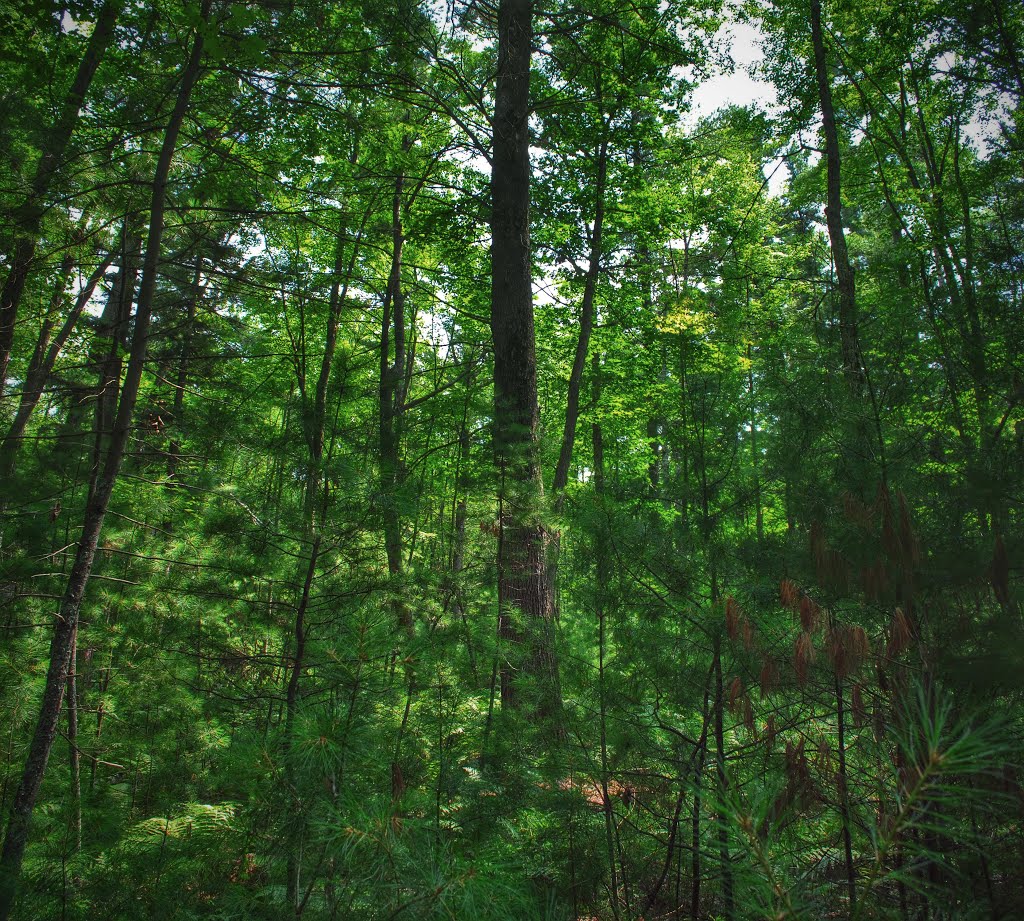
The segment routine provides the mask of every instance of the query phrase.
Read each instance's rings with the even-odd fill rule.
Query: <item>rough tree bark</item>
[[[528,0],[501,0],[498,9],[498,62],[495,95],[491,189],[492,312],[491,327],[494,352],[494,446],[500,482],[501,510],[498,561],[499,635],[508,648],[521,647],[525,655],[520,671],[537,684],[538,696],[533,714],[543,721],[555,718],[561,706],[553,638],[553,605],[546,558],[546,534],[539,515],[543,495],[538,446],[538,402],[530,250],[529,85],[532,43],[532,3]],[[506,662],[501,671],[501,697],[503,705],[514,706],[516,696],[511,667]]]
[[[146,358],[149,328],[159,267],[168,177],[178,135],[199,73],[203,46],[202,30],[197,32],[182,74],[174,107],[167,123],[151,189],[150,222],[134,330],[128,364],[105,460],[91,483],[75,559],[55,620],[46,681],[38,719],[11,810],[0,861],[0,921],[7,921],[12,912],[33,810],[57,730],[83,598],[90,576],[101,530],[128,441]],[[212,0],[201,0],[201,23],[208,22]]]

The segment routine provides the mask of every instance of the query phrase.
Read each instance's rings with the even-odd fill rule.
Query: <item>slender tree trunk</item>
[[[38,367],[46,353],[56,318],[64,299],[74,266],[74,259],[71,253],[67,252],[62,261],[60,270],[48,308],[43,318],[32,357],[29,362],[28,371],[28,376]]]
[[[845,729],[845,716],[843,687],[841,679],[836,675],[835,682],[835,691],[837,707],[838,748],[839,768],[839,794],[848,890],[849,912],[851,916],[856,912],[856,894],[855,871],[853,860],[850,810],[846,758]]]
[[[594,193],[596,197],[593,229],[591,235],[589,261],[585,282],[580,314],[580,329],[568,386],[566,415],[560,450],[552,486],[556,504],[561,506],[563,492],[567,484],[578,420],[581,385],[594,323],[596,290],[601,270],[603,228],[605,208],[604,197],[607,173],[607,129],[604,130],[598,149],[598,168]]]
[[[344,259],[344,225],[339,226],[333,271],[333,280],[329,298],[328,316],[324,350],[316,383],[312,405],[304,407],[304,428],[309,454],[305,515],[310,531],[316,528],[315,516],[318,500],[323,504],[324,498],[319,496],[323,483],[324,446],[326,441],[327,395],[336,352],[339,327],[357,257],[361,248],[364,230],[372,209],[372,205],[364,214],[346,266]],[[303,401],[308,398],[303,388]]]
[[[811,0],[811,25],[814,60],[826,151],[827,195],[825,211],[837,281],[842,362],[844,375],[851,390],[859,394],[865,383],[865,371],[859,339],[855,291],[855,277],[849,258],[841,211],[841,177],[839,144],[821,20],[821,0]]]
[[[696,473],[696,456],[691,451],[690,425],[691,407],[689,371],[690,361],[690,332],[683,327],[676,337],[678,349],[679,410],[677,472],[675,492],[677,506],[681,512],[676,530],[678,545],[681,553],[690,553],[689,535],[691,495],[690,481],[691,469]],[[682,296],[689,289],[690,259],[690,231],[683,236],[683,250],[682,285],[676,284],[677,296]],[[663,349],[661,361],[660,380],[668,380],[668,368],[667,357]],[[649,303],[652,297],[645,288],[644,301]],[[678,277],[673,256],[673,275]],[[667,306],[661,311],[664,318]],[[645,260],[650,261],[649,255],[645,255]]]
[[[108,451],[118,404],[123,366],[122,351],[128,344],[126,337],[138,276],[142,245],[141,230],[128,236],[126,219],[124,247],[122,255],[122,264],[100,317],[96,334],[90,348],[89,363],[96,371],[96,386],[91,396],[94,401],[94,438],[91,475],[97,477]]]
[[[412,350],[406,351],[405,293],[402,282],[403,255],[405,238],[402,220],[405,173],[399,172],[395,179],[392,201],[392,253],[388,283],[383,305],[379,362],[379,462],[385,547],[389,574],[394,594],[392,603],[397,627],[407,640],[414,635],[413,611],[402,596],[403,546],[397,492],[400,485],[401,427],[405,393],[411,370]],[[402,744],[414,694],[415,676],[410,660],[406,659],[404,674],[406,690],[404,714],[395,743],[390,771],[392,801],[397,802],[404,793],[405,785],[401,763]],[[409,150],[410,142],[405,140],[402,150]],[[392,360],[392,338],[394,345],[394,356]]]
[[[598,677],[601,786],[611,893],[611,906],[614,918],[619,919],[619,891],[615,839],[614,811],[609,790],[609,766],[607,736],[607,694],[605,672],[607,641],[606,616],[606,602],[608,578],[608,535],[603,520],[595,536],[595,602],[598,624]],[[603,501],[605,484],[604,471],[603,435],[600,423],[594,422],[591,427],[595,493],[599,503]],[[592,383],[595,405],[600,397],[600,357],[594,354]]]
[[[694,769],[694,795],[691,836],[691,917],[696,920],[700,915],[702,872],[701,849],[701,826],[702,792],[707,750],[707,736],[710,712],[709,711],[711,682],[710,673],[705,682],[703,709],[703,730],[695,757],[696,765]]]
[[[400,579],[403,568],[401,521],[398,513],[396,491],[399,484],[400,450],[400,422],[404,400],[406,361],[406,342],[405,297],[401,278],[404,243],[402,213],[404,174],[396,176],[392,205],[392,253],[388,284],[383,305],[380,346],[379,411],[379,459],[385,545],[389,574],[396,582]],[[396,597],[394,605],[398,625],[405,634],[411,634],[413,627],[412,610],[400,597]],[[394,343],[394,361],[391,357],[392,330]]]
[[[199,74],[203,43],[203,31],[197,31],[189,58],[183,70],[178,94],[165,133],[151,190],[150,223],[131,352],[105,462],[90,489],[76,555],[55,623],[50,651],[50,660],[39,716],[10,815],[0,862],[0,921],[7,921],[12,912],[33,810],[56,733],[71,657],[72,641],[77,627],[81,605],[91,572],[103,522],[129,438],[146,356],[149,328],[159,266],[167,185],[171,162],[180,128]],[[212,0],[202,0],[201,21],[207,23]]]
[[[975,266],[974,224],[969,192],[963,178],[961,162],[962,152],[958,125],[957,136],[953,143],[954,179],[961,207],[963,244],[959,251],[960,258],[952,260],[958,268],[967,320],[964,342],[967,364],[973,379],[973,390],[978,421],[978,448],[976,461],[979,483],[993,480],[990,470],[991,458],[998,439],[996,420],[992,418],[990,400],[989,363],[986,352],[987,345],[979,302]],[[1000,504],[990,488],[981,498],[983,533],[1000,525]]]
[[[493,151],[491,185],[492,279],[491,327],[494,350],[494,444],[502,497],[498,562],[499,631],[506,648],[525,647],[524,674],[538,682],[539,697],[534,708],[537,718],[556,721],[561,708],[553,630],[553,603],[546,557],[546,533],[540,519],[543,491],[539,466],[537,377],[531,276],[530,229],[529,87],[532,37],[532,0],[500,0],[498,11],[498,60],[493,127]],[[514,684],[509,666],[501,671],[502,702],[506,705],[514,704]]]
[[[187,385],[193,334],[198,305],[202,295],[200,284],[202,276],[203,256],[197,256],[180,348],[172,404],[172,424],[174,428],[173,436],[168,447],[167,472],[168,484],[176,482],[181,456],[181,438],[184,426],[184,396]],[[165,530],[171,530],[169,522],[165,524]]]
[[[714,651],[715,698],[714,711],[714,725],[716,748],[716,765],[719,791],[719,795],[724,797],[728,784],[725,766],[724,717],[724,693],[721,662],[721,639],[716,635]],[[731,921],[736,917],[733,888],[733,880],[727,830],[723,816],[719,816],[719,852],[726,920]]]
[[[760,457],[757,444],[758,424],[756,409],[752,352],[752,348],[748,343],[747,350],[748,374],[748,396],[750,403],[751,448],[753,481],[755,508],[755,532],[759,546],[763,541],[764,534],[763,519],[763,511],[760,476]]]
[[[473,677],[473,687],[479,687],[479,674],[472,634],[466,614],[466,605],[462,574],[465,565],[466,525],[468,514],[468,497],[471,481],[469,466],[470,454],[470,441],[468,423],[469,404],[474,384],[474,374],[467,379],[467,387],[459,438],[458,473],[456,479],[456,506],[454,516],[454,540],[451,569],[450,586],[453,609],[461,621],[465,632],[467,652]]]
[[[286,898],[288,909],[298,917],[302,912],[307,900],[300,895],[301,841],[305,826],[298,789],[298,779],[294,761],[290,756],[295,733],[295,722],[301,699],[300,679],[306,664],[307,627],[306,621],[321,549],[324,522],[327,516],[328,494],[324,473],[324,451],[327,429],[327,395],[336,352],[339,325],[367,217],[367,212],[352,248],[346,271],[344,259],[344,225],[340,224],[337,236],[324,348],[311,405],[304,382],[300,381],[303,404],[303,432],[307,443],[308,457],[303,527],[311,548],[294,622],[294,648],[285,698],[284,772],[289,789],[295,799],[298,828],[293,845],[289,847],[287,861]]]
[[[319,555],[321,539],[318,533],[313,539],[300,598],[296,610],[294,625],[294,649],[286,692],[284,749],[285,777],[296,804],[297,821],[304,827],[301,804],[297,789],[297,775],[291,751],[300,696],[300,679],[305,663],[305,650],[307,638],[306,618]],[[288,854],[286,890],[288,907],[297,917],[301,913],[299,890],[301,863],[301,847],[289,847]]]
[[[701,859],[700,850],[700,817],[703,773],[707,749],[707,740],[710,727],[710,694],[713,669],[709,669],[704,682],[704,698],[701,734],[694,747],[689,764],[680,771],[679,783],[680,787],[670,825],[666,854],[658,882],[650,889],[639,914],[644,917],[657,900],[675,857],[677,866],[674,893],[677,913],[681,908],[682,847],[677,844],[681,823],[682,809],[688,789],[688,776],[693,771],[694,787],[693,813],[691,819],[691,871],[693,885],[691,891],[691,917],[699,917]]]
[[[68,252],[63,261],[60,274],[51,299],[49,307],[43,319],[32,356],[29,362],[25,383],[23,387],[18,411],[0,447],[0,470],[7,475],[13,473],[17,442],[24,430],[24,421],[19,424],[26,402],[30,402],[34,406],[39,397],[36,391],[41,392],[42,386],[36,386],[46,355],[56,316],[62,304],[74,264],[72,256]],[[12,431],[16,433],[16,438],[12,439],[11,435]]]
[[[665,496],[661,487],[668,457],[668,446],[666,442],[667,428],[665,417],[659,411],[649,417],[646,424],[646,434],[649,448],[648,475],[652,497],[659,498]],[[654,316],[655,305],[652,290],[652,258],[649,246],[645,244],[640,249],[642,296],[644,310],[647,315]],[[666,350],[663,342],[658,342],[659,359],[658,382],[662,385],[667,381],[669,376]],[[685,481],[686,458],[684,453],[682,465],[684,474],[683,522],[686,517]],[[667,303],[658,311],[662,321],[667,317]],[[639,156],[634,156],[634,168],[643,162]]]
[[[4,392],[20,302],[35,257],[44,208],[44,201],[57,170],[62,166],[67,148],[79,118],[79,114],[93,79],[111,41],[121,4],[118,0],[105,0],[97,19],[75,77],[62,105],[61,112],[48,134],[26,200],[15,214],[16,242],[9,262],[10,268],[0,293],[0,397]]]
[[[596,291],[601,271],[603,225],[605,210],[604,198],[607,173],[607,124],[603,122],[601,139],[598,146],[595,212],[590,242],[589,262],[585,278],[580,315],[580,328],[568,385],[566,413],[560,450],[553,478],[552,490],[556,512],[562,512],[575,440],[579,414],[580,395],[585,367],[594,324]],[[557,573],[561,544],[561,533],[556,530],[550,537],[547,550],[549,589],[553,607],[557,607]]]
[[[74,853],[80,853],[82,844],[82,814],[80,756],[78,745],[78,699],[77,676],[77,627],[72,640],[72,650],[67,682],[67,698],[71,817]]]
[[[1002,0],[990,0],[989,4],[992,10],[1007,67],[1012,75],[1016,91],[1019,106],[1024,96],[1024,70],[1021,63],[1022,59],[1012,33],[1005,19]]]
[[[97,285],[115,258],[110,253],[97,267],[79,293],[71,309],[56,336],[50,341],[49,336],[52,326],[48,320],[41,332],[20,398],[19,406],[0,447],[0,473],[9,476],[15,471],[18,451],[29,420],[44,392],[57,359],[79,320]]]

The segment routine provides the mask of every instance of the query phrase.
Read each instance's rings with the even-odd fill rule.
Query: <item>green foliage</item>
[[[843,225],[853,269],[866,386],[853,392],[844,374],[833,249],[823,211],[827,178],[807,3],[534,3],[531,217],[541,467],[547,495],[528,489],[558,607],[551,624],[516,615],[499,631],[498,546],[510,536],[493,442],[489,169],[496,46],[495,4],[214,2],[204,27],[199,3],[126,4],[44,202],[0,410],[0,673],[0,827],[6,831],[46,685],[53,623],[73,565],[127,356],[156,158],[195,30],[205,35],[203,65],[172,161],[149,350],[138,405],[82,606],[72,676],[33,820],[15,918],[508,919],[1012,918],[1022,913],[1021,493],[1024,486],[1024,293],[1020,54],[1024,17],[1013,3],[824,3],[827,73],[838,121]],[[8,276],[32,182],[102,4],[79,0],[61,5],[0,2],[0,274]],[[778,109],[730,106],[698,119],[688,113],[695,87],[725,67],[720,24],[758,23]],[[552,491],[574,365],[582,376],[568,486]],[[537,655],[558,660],[560,708],[541,717]],[[32,371],[69,323],[20,433],[15,414],[33,398]],[[582,365],[575,356],[588,295],[595,324]],[[76,315],[75,297],[107,258],[93,295]]]

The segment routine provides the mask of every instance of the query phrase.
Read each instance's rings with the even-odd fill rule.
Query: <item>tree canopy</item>
[[[857,4],[847,0],[380,1],[0,0],[0,581],[0,919],[725,919],[1010,919],[1024,914],[1024,625],[1021,607],[1024,510],[1024,8],[1004,0]],[[760,102],[697,108],[700,88],[743,72],[731,46],[738,29],[758,37]]]

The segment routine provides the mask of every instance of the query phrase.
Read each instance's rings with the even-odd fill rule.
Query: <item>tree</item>
[[[1007,917],[1020,901],[1020,523],[1024,432],[1019,107],[1020,14],[1007,3],[879,5],[870,18],[841,0],[735,7],[667,3],[313,3],[124,6],[45,196],[0,410],[0,508],[0,815],[6,816],[5,911],[13,918],[207,916],[550,921],[552,917]],[[23,203],[102,4],[71,0],[59,10],[12,2],[0,43],[0,199]],[[760,72],[783,102],[692,114],[695,87],[728,71],[729,30],[756,15],[766,44]],[[861,374],[847,361],[852,304]]]
[[[542,484],[538,445],[537,374],[534,329],[530,235],[529,94],[533,32],[532,0],[501,0],[498,7],[498,59],[494,109],[491,187],[491,326],[494,354],[494,412],[493,433],[499,480],[499,539],[498,560],[499,634],[507,643],[525,646],[524,673],[538,683],[536,712],[543,720],[557,720],[559,707],[558,672],[553,633],[553,604],[547,571],[546,532],[541,519]],[[512,705],[517,693],[510,668],[501,671],[502,703]]]
[[[39,716],[20,783],[12,805],[0,863],[0,921],[6,921],[12,912],[33,810],[57,730],[81,607],[92,569],[102,526],[126,449],[146,357],[148,333],[160,262],[167,185],[176,142],[200,69],[204,38],[200,30],[193,40],[189,57],[182,69],[180,85],[165,131],[151,191],[150,220],[128,367],[121,388],[109,446],[95,468],[74,562],[54,625],[46,683]],[[204,0],[200,10],[200,25],[205,25],[210,16],[211,0]]]
[[[119,0],[103,0],[73,81],[68,91],[56,120],[43,142],[36,168],[25,199],[15,209],[14,249],[8,254],[8,270],[0,295],[0,397],[6,388],[6,380],[15,333],[19,306],[38,245],[38,236],[45,207],[45,201],[52,182],[64,165],[66,152],[91,84],[112,39],[120,8]]]

